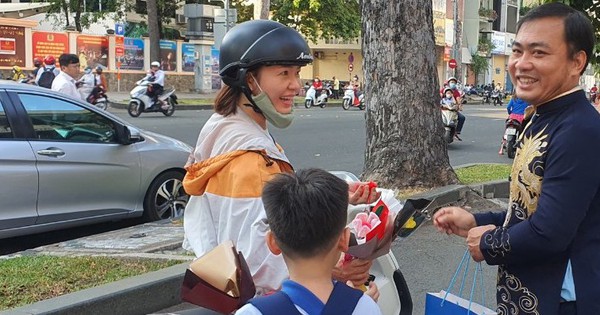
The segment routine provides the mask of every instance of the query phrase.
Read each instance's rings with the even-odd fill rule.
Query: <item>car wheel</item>
[[[154,179],[148,189],[144,201],[144,208],[143,217],[145,221],[155,221],[163,219],[177,218],[182,216],[188,201],[189,197],[185,192],[182,183],[184,173],[177,171],[168,171],[161,174]]]
[[[128,112],[131,117],[139,117],[141,113],[141,106],[138,102],[132,101],[129,104],[128,108]]]

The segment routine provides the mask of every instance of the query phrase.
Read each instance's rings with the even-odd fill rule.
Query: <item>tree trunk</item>
[[[362,30],[363,39],[362,52],[364,57],[363,66],[365,78],[366,126],[367,140],[363,178],[376,181],[384,187],[396,188],[419,187],[434,187],[457,183],[458,179],[450,165],[447,150],[447,146],[443,138],[443,128],[439,105],[439,87],[437,75],[431,0],[370,0],[361,2]]]
[[[254,19],[269,19],[270,4],[270,0],[255,0],[254,5]]]
[[[77,0],[76,4],[77,10],[75,13],[74,21],[76,29],[78,32],[82,32],[81,18],[81,14],[83,9],[83,0]]]
[[[64,12],[66,20],[66,26],[70,26],[69,14],[69,12],[70,14],[68,5],[67,0],[62,0],[61,2],[61,6]]]
[[[157,0],[146,0],[147,6],[148,28],[150,47],[150,62],[159,61],[160,53],[160,47],[159,43],[160,39],[160,30],[158,20],[158,9]]]

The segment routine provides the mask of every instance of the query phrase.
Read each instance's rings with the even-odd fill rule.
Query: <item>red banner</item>
[[[59,56],[64,53],[69,53],[69,42],[67,34],[60,33],[40,32],[32,32],[33,58],[38,57],[42,59],[46,56],[50,55],[54,56],[57,61]]]
[[[19,27],[2,25],[0,28],[0,66],[11,66],[16,65],[21,66],[25,66],[25,50],[24,27]]]

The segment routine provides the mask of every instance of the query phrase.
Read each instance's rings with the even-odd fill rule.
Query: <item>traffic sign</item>
[[[351,72],[353,71],[353,65],[354,64],[350,63],[348,65],[348,71]]]
[[[115,35],[119,35],[123,36],[125,32],[125,29],[124,24],[118,23],[116,23],[115,26]]]
[[[453,69],[457,67],[457,61],[454,59],[450,59],[448,62],[448,64],[449,68]]]

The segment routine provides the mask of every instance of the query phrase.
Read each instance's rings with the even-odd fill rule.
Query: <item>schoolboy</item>
[[[282,254],[289,271],[290,279],[283,282],[281,291],[268,296],[253,299],[235,314],[252,314],[334,314],[338,315],[353,314],[381,314],[379,307],[371,297],[359,290],[353,289],[342,283],[332,281],[332,271],[340,257],[341,252],[346,251],[348,247],[350,232],[346,225],[348,198],[348,184],[329,172],[318,169],[307,169],[292,173],[283,173],[277,175],[264,186],[262,197],[270,229],[266,236],[266,241],[271,252],[277,255]],[[377,290],[372,282],[369,294]]]

